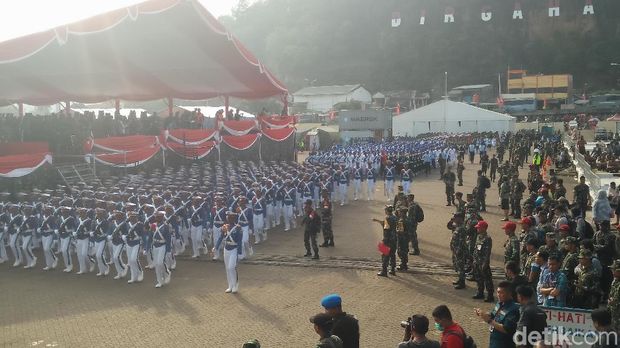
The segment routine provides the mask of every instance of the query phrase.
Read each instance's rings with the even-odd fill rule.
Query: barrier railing
[[[591,167],[582,154],[579,153],[576,147],[576,145],[570,137],[569,135],[565,135],[563,143],[565,147],[569,150],[569,154],[575,167],[578,174],[578,178],[583,175],[586,179],[586,183],[590,189],[590,194],[592,201],[594,201],[599,190],[603,189],[606,190],[608,185],[604,185],[601,183],[601,179],[597,174],[592,171]]]

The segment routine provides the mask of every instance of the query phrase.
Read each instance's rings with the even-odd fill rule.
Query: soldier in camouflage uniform
[[[410,255],[420,255],[417,232],[418,224],[424,220],[424,214],[421,206],[414,201],[415,197],[414,194],[409,194],[407,197],[408,201],[407,220],[407,227],[408,238],[411,244],[411,249]]]
[[[445,174],[443,174],[442,179],[445,185],[445,190],[447,202],[446,206],[450,206],[455,203],[454,202],[455,184],[456,179],[455,175],[451,170],[449,166]]]
[[[611,314],[612,318],[612,326],[616,331],[620,330],[620,260],[615,260],[612,266],[613,273],[614,277],[609,295],[608,302],[608,308]]]
[[[389,247],[390,250],[388,255],[382,255],[382,270],[376,275],[384,277],[388,277],[388,264],[391,269],[389,274],[394,275],[396,274],[396,249],[397,245],[396,232],[397,219],[393,213],[394,209],[393,206],[385,206],[385,215],[384,220],[374,219],[373,220],[381,225],[383,230],[383,237],[382,241],[385,246]]]
[[[463,199],[463,193],[461,192],[456,192],[455,197],[455,202],[456,212],[465,214],[465,211],[466,203]]]
[[[408,229],[407,208],[401,205],[401,209],[396,211],[397,222],[396,226],[397,248],[397,252],[400,259],[400,265],[396,268],[400,271],[404,271],[408,270],[409,237],[408,233]]]
[[[572,236],[569,236],[565,238],[563,245],[564,251],[565,256],[560,269],[567,277],[569,290],[567,296],[567,305],[572,308],[574,299],[574,285],[577,278],[575,274],[575,269],[579,264],[579,244],[576,238]]]
[[[533,240],[537,244],[537,237],[535,232],[532,226],[533,222],[529,217],[526,217],[521,220],[522,230],[519,237],[520,245],[520,268],[523,272],[527,266],[529,269],[529,264],[526,263],[529,253],[527,249],[527,242]]]
[[[456,212],[448,224],[448,229],[452,230],[452,235],[450,243],[450,247],[452,252],[452,258],[453,266],[459,278],[453,283],[455,285],[455,289],[461,289],[465,288],[465,272],[467,253],[466,241],[467,233],[464,223],[464,213],[460,212]]]
[[[587,207],[591,200],[590,195],[590,191],[589,187],[585,182],[585,176],[580,176],[580,183],[574,187],[573,192],[573,203],[579,207],[581,211],[581,216],[585,218],[586,216],[586,211]]]
[[[457,170],[458,186],[463,186],[463,172],[465,169],[462,158],[461,160],[458,161],[457,168],[456,168]]]
[[[493,294],[495,290],[493,284],[490,266],[490,261],[492,246],[492,242],[491,238],[487,233],[488,225],[485,220],[480,220],[475,226],[478,232],[473,257],[473,269],[477,284],[477,294],[472,297],[475,299],[484,299],[484,291],[486,287],[487,295],[485,302],[491,303],[495,302]]]
[[[511,215],[517,218],[521,218],[521,201],[523,198],[523,194],[526,188],[525,184],[518,178],[518,172],[513,175],[510,185],[511,191]]]
[[[398,192],[394,198],[393,205],[395,211],[399,211],[401,208],[401,206],[407,206],[407,198],[404,192],[404,189],[402,185],[398,185]]]
[[[330,200],[330,192],[327,190],[322,190],[322,197],[323,199],[320,205],[321,229],[323,233],[324,242],[318,246],[322,247],[327,247],[334,246],[334,237],[332,227],[332,204]]]
[[[473,255],[475,247],[475,243],[478,235],[475,226],[480,219],[480,215],[478,213],[478,206],[474,199],[474,194],[467,194],[467,203],[465,207],[465,227],[467,231],[467,271],[470,272],[473,268]],[[471,280],[475,280],[475,279],[472,273],[471,276],[467,279]]]
[[[603,299],[606,299],[608,294],[611,283],[613,279],[612,272],[609,267],[613,264],[615,251],[616,239],[615,235],[611,233],[609,221],[603,221],[600,225],[600,230],[594,233],[594,249],[599,260],[602,266],[601,282],[601,286],[603,294]]]
[[[539,251],[543,251],[547,252],[549,256],[554,255],[558,257],[561,261],[563,259],[563,255],[557,243],[556,236],[555,232],[547,232],[545,236],[545,245],[544,245],[539,248]]]
[[[508,221],[504,224],[503,228],[508,238],[505,243],[504,246],[505,251],[504,256],[504,265],[513,260],[516,264],[519,264],[520,254],[520,245],[518,237],[515,234],[516,227],[516,223]]]
[[[594,309],[598,308],[600,296],[600,274],[597,273],[593,267],[592,262],[592,252],[584,248],[579,254],[580,264],[582,268],[577,277],[575,284],[575,308]]]

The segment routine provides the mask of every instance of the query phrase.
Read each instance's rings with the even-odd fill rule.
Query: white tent
[[[515,131],[515,118],[511,116],[480,108],[464,103],[447,100],[442,100],[402,114],[398,116],[393,117],[393,136],[415,136],[426,133],[452,133],[497,131],[502,132]]]

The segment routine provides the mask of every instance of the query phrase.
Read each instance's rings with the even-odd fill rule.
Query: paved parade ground
[[[395,347],[404,335],[399,322],[416,313],[429,315],[438,304],[447,304],[456,319],[482,348],[488,345],[488,328],[474,313],[473,307],[491,308],[491,304],[473,300],[475,283],[468,282],[466,290],[453,290],[449,247],[450,231],[445,227],[455,208],[445,206],[444,186],[436,170],[430,176],[415,177],[411,190],[425,211],[425,221],[418,227],[421,255],[410,257],[410,271],[387,279],[376,277],[381,261],[376,247],[381,235],[381,227],[370,218],[382,218],[384,203],[382,182],[377,185],[376,202],[352,201],[344,207],[335,204],[333,225],[336,248],[321,249],[321,259],[316,261],[303,258],[303,228],[285,232],[280,228],[269,233],[269,241],[254,248],[256,256],[241,263],[239,269],[240,289],[238,294],[225,294],[226,280],[223,262],[180,258],[170,284],[160,289],[154,288],[154,271],[148,270],[142,283],[128,285],[125,280],[113,280],[111,275],[104,279],[89,275],[64,274],[59,270],[44,273],[41,259],[35,270],[13,269],[6,263],[0,266],[0,347],[196,347],[233,348],[252,338],[258,338],[263,347],[312,347],[318,338],[307,318],[323,310],[319,300],[328,293],[337,292],[343,297],[343,309],[357,316],[361,329],[361,346],[372,348]],[[487,194],[488,212],[482,215],[488,222],[493,244],[492,264],[499,275],[503,259],[503,245],[506,238],[501,228],[501,215],[497,203],[497,187],[494,183]],[[465,186],[456,188],[465,193],[471,192],[479,165],[466,164]],[[572,195],[573,178],[565,178],[570,200]],[[432,328],[428,336],[437,340],[439,333]]]

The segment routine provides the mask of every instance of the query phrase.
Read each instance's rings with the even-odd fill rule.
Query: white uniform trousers
[[[214,226],[213,229],[212,238],[213,238],[212,242],[214,246],[215,246],[221,234],[221,227]],[[219,248],[214,250],[213,255],[213,259],[216,260],[220,259],[223,247],[221,244]]]
[[[128,270],[127,265],[123,262],[122,258],[122,254],[125,247],[124,243],[117,245],[110,243],[113,244],[113,259],[112,259],[116,270],[117,276],[121,278],[125,276]]]
[[[339,186],[340,204],[341,206],[345,204],[347,199],[347,193],[348,185],[345,183],[340,183]]]
[[[73,269],[72,257],[70,249],[71,245],[71,237],[69,236],[70,237],[61,238],[60,243],[60,251],[63,258],[64,263],[65,267],[64,271],[67,272],[71,272]]]
[[[87,273],[90,271],[91,265],[93,262],[89,254],[89,245],[90,243],[88,238],[84,239],[77,239],[77,245],[76,249],[77,253],[79,268],[79,273]]]
[[[22,247],[23,253],[25,260],[24,259],[25,266],[29,268],[34,267],[35,264],[37,259],[34,255],[32,251],[32,238],[33,240],[32,232],[26,232],[22,237]]]
[[[3,263],[9,260],[6,250],[5,243],[5,239],[6,233],[3,227],[1,231],[0,229],[0,263]]]
[[[42,247],[47,269],[51,269],[55,268],[57,263],[57,259],[54,252],[53,251],[52,247],[54,239],[53,235],[44,236],[46,235],[42,236]]]
[[[253,256],[253,249],[250,243],[249,242],[250,230],[249,226],[241,226],[243,232],[242,235],[242,254],[244,259]]]
[[[362,186],[361,179],[354,179],[354,192],[353,194],[354,200],[358,200],[360,198],[361,194]]]
[[[237,270],[238,252],[236,248],[231,250],[224,249],[224,260],[227,278],[228,284],[228,290],[236,292],[238,289],[238,277]]]
[[[320,202],[320,189],[318,185],[315,185],[313,189],[313,204],[314,202],[313,208],[317,209]]]
[[[130,281],[135,282],[139,282],[143,280],[143,271],[139,259],[140,244],[133,246],[127,246],[126,251],[129,269],[131,274]]]
[[[105,238],[104,240],[95,242],[95,257],[97,262],[98,272],[97,276],[106,275],[109,273],[109,268],[107,264],[106,253],[105,249],[107,242]]]
[[[375,186],[375,181],[373,180],[367,180],[367,200],[374,200]]]
[[[282,218],[281,219],[282,213],[282,205],[283,207],[282,201],[276,201],[276,203],[274,209],[274,217],[275,223],[274,221],[274,226],[278,226],[281,224]]]
[[[267,233],[264,229],[263,224],[264,226],[264,218],[263,214],[256,214],[254,215],[253,216],[253,224],[254,230],[255,244],[259,244],[262,240],[263,241],[267,240]],[[285,217],[285,224],[286,222],[286,215]]]
[[[185,250],[186,247],[189,242],[189,241],[191,234],[191,229],[192,227],[190,223],[189,227],[185,227],[183,224],[179,229],[179,233],[181,237],[181,239],[183,243],[182,249],[177,249],[177,254],[182,254]]]
[[[156,280],[157,284],[162,285],[169,283],[171,273],[165,261],[166,257],[166,247],[167,246],[163,245],[158,247],[153,247],[153,258],[156,276]]]
[[[268,230],[275,226],[274,217],[274,206],[271,204],[266,204],[266,206],[265,229]]]
[[[405,194],[407,194],[409,193],[411,181],[403,181],[402,183],[403,189]]]
[[[387,196],[387,200],[390,201],[394,195],[394,181],[393,179],[389,179],[385,181],[385,193]]]
[[[296,207],[297,215],[301,216],[302,214],[303,216],[303,204],[304,200],[300,192],[297,193],[296,203]]]
[[[16,267],[22,264],[22,254],[20,246],[18,244],[19,233],[9,234],[9,246],[13,254],[14,258],[14,262],[13,266]]]
[[[289,231],[291,227],[295,228],[296,224],[293,212],[293,206],[292,204],[288,205],[285,204],[283,207],[285,231]]]
[[[193,252],[192,257],[198,257],[200,254],[200,248],[203,248],[203,227],[201,226],[193,226],[193,224],[190,228],[190,234],[192,249]]]

